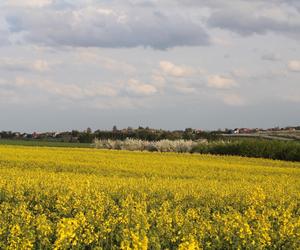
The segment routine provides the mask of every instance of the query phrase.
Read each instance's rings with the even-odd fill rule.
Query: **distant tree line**
[[[94,133],[95,138],[103,140],[111,139],[114,140],[125,140],[126,138],[142,140],[147,141],[158,141],[167,139],[170,140],[181,140],[179,139],[187,140],[191,140],[196,141],[202,139],[206,139],[210,141],[213,140],[217,140],[222,138],[221,133],[217,131],[213,131],[209,132],[188,128],[184,130],[176,130],[174,131],[151,129],[147,127],[146,128],[140,127],[136,129],[130,128],[119,130],[115,127],[110,131],[106,131],[96,130]]]
[[[292,141],[266,140],[264,139],[241,139],[237,140],[232,140],[225,142],[222,141],[205,144],[199,144],[192,149],[190,153],[214,154],[215,155],[232,155],[248,157],[263,158],[278,160],[293,161],[300,161],[300,143]]]
[[[124,140],[128,138],[133,139],[149,141],[158,141],[167,139],[170,140],[191,140],[196,141],[202,139],[207,139],[208,141],[217,140],[222,138],[221,131],[203,131],[190,128],[183,130],[177,130],[173,131],[158,129],[152,129],[148,127],[145,128],[141,127],[136,128],[136,129],[129,127],[125,129],[119,129],[115,126],[110,130],[99,130],[93,131],[89,128],[84,131],[73,130],[71,131],[57,133],[53,132],[39,133],[21,133],[17,132],[5,131],[0,132],[0,138],[5,139],[14,139],[35,140],[54,141],[69,142],[92,143],[95,139],[108,140],[108,139],[115,140]]]
[[[166,152],[189,153],[214,154],[215,155],[232,155],[248,157],[272,159],[290,161],[300,161],[300,142],[289,141],[267,140],[258,138],[254,139],[247,139],[231,140],[225,141],[221,140],[217,141],[210,141],[204,140],[200,141],[184,140],[168,140],[166,139],[158,141],[149,141],[133,139],[119,140],[95,140],[94,147],[102,149],[126,150],[137,151],[151,151]]]
[[[124,129],[119,129],[115,126],[110,130],[99,130],[93,131],[89,128],[83,131],[74,130],[70,131],[62,132],[28,133],[24,133],[8,131],[4,131],[0,132],[0,139],[12,139],[35,140],[51,141],[62,142],[69,142],[92,143],[95,139],[106,140],[110,139],[113,140],[117,140],[134,139],[148,141],[175,140],[190,140],[195,141],[205,139],[209,141],[223,140],[226,138],[221,134],[231,134],[233,130],[228,130],[206,131],[189,128],[187,128],[184,130],[174,130],[174,131],[159,129],[154,129],[147,127],[143,127],[133,128],[129,127]],[[300,130],[300,126],[291,127],[296,130]]]
[[[194,153],[203,153],[223,155],[235,155],[293,161],[300,161],[300,143],[296,141],[265,140],[260,138],[252,139],[232,138],[223,136],[224,131],[204,131],[188,128],[184,130],[178,130],[172,131],[139,127],[135,129],[134,128],[118,129],[115,125],[112,130],[99,130],[93,131],[89,128],[84,131],[57,132],[35,133],[31,134],[7,131],[0,132],[0,138],[4,139],[61,142],[70,142],[91,143],[98,140],[98,147],[102,148],[127,149],[157,151],[189,152]],[[295,128],[300,131],[300,126]]]

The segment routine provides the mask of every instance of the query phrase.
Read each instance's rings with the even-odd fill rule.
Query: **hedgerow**
[[[96,148],[120,150],[141,151],[175,152],[179,153],[183,152],[224,155],[235,155],[249,157],[264,158],[289,161],[300,161],[300,143],[289,141],[266,140],[258,139],[245,139],[222,141],[213,141],[209,142],[206,140],[197,141],[185,140],[175,140],[147,141],[132,139],[126,139],[124,140],[95,140],[94,145]]]

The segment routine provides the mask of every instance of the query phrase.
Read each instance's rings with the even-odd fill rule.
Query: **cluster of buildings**
[[[284,128],[277,127],[265,129],[257,128],[238,128],[226,130],[225,131],[226,134],[252,134],[262,132],[268,132],[285,131],[293,131],[300,130],[300,126],[296,127],[282,127]]]
[[[300,126],[292,127],[282,127],[284,128],[276,127],[267,129],[253,128],[241,128],[229,129],[214,131],[205,131],[198,129],[187,128],[186,130],[169,131],[153,129],[147,127],[145,128],[140,127],[136,129],[131,128],[131,127],[124,129],[119,130],[115,125],[112,130],[99,130],[93,131],[89,128],[83,131],[78,131],[74,130],[70,132],[47,132],[39,133],[35,132],[31,133],[22,133],[18,132],[4,131],[0,132],[0,139],[11,139],[28,140],[32,139],[41,140],[71,142],[81,142],[92,141],[96,137],[107,139],[123,139],[128,137],[132,137],[140,139],[149,140],[158,140],[162,138],[173,139],[198,139],[203,137],[211,138],[208,136],[212,134],[223,135],[231,135],[238,134],[249,135],[254,134],[278,132],[282,131],[283,132],[296,131],[300,131]]]
[[[31,139],[37,139],[41,140],[45,139],[50,140],[56,140],[77,142],[78,140],[78,136],[73,135],[72,132],[49,132],[39,133],[35,132],[31,133],[24,133],[7,131],[4,131],[0,132],[0,139],[18,139],[22,140]]]

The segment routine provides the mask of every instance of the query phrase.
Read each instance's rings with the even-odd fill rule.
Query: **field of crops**
[[[63,148],[8,146],[1,145],[0,153],[0,249],[170,249],[300,249],[300,163],[284,162],[249,158],[169,153],[155,153]]]
[[[74,143],[70,142],[52,141],[47,141],[35,139],[30,140],[30,139],[25,140],[11,139],[0,139],[0,145],[9,145],[26,146],[30,146],[49,147],[59,147],[78,148],[90,148],[94,146],[90,143]]]

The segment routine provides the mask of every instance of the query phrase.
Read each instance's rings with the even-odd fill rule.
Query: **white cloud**
[[[177,92],[183,94],[196,94],[197,92],[197,90],[193,87],[187,84],[181,83],[179,83],[174,86],[174,87]]]
[[[119,92],[122,87],[115,84],[98,84],[94,83],[85,85],[60,83],[52,81],[40,79],[29,79],[18,75],[14,81],[0,80],[0,103],[5,100],[5,103],[22,104],[20,103],[29,104],[37,104],[35,103],[43,104],[51,102],[55,106],[59,108],[62,104],[64,108],[70,108],[76,105],[76,107],[87,107],[97,109],[129,109],[139,107],[145,107],[144,98],[138,98],[141,96],[150,96],[156,92],[156,89],[150,85],[142,83],[134,79],[131,79],[126,87],[127,94],[121,93]],[[40,96],[43,98],[38,98]]]
[[[293,60],[288,63],[288,68],[290,71],[299,72],[300,72],[300,60]]]
[[[229,89],[233,87],[237,86],[237,84],[233,78],[217,75],[212,75],[207,78],[207,86],[212,88],[221,89]]]
[[[23,7],[43,7],[49,5],[54,1],[52,0],[4,0],[4,5],[8,6]]]
[[[29,87],[35,84],[33,82],[28,80],[23,77],[19,76],[18,75],[15,79],[15,83],[14,81],[15,86],[20,87],[24,87],[29,86]]]
[[[143,83],[135,79],[130,79],[127,84],[126,91],[127,89],[127,92],[137,95],[146,95],[144,96],[152,95],[158,92],[155,86],[148,84]]]
[[[39,86],[50,93],[56,94],[67,98],[88,100],[89,98],[106,97],[116,97],[118,93],[117,90],[109,86],[100,86],[94,85],[82,86],[74,84],[63,84],[59,85],[54,83],[49,82],[44,85],[45,86]]]
[[[100,61],[102,62],[100,63],[105,69],[113,71],[122,72],[126,74],[132,74],[136,72],[136,68],[132,65],[129,64],[125,62],[119,61],[110,58],[106,58]]]
[[[103,68],[110,71],[121,73],[130,75],[136,73],[137,70],[135,66],[134,66],[129,63],[119,60],[118,60],[100,55],[98,53],[91,49],[83,48],[85,49],[81,49],[78,55],[80,62],[81,63],[85,64],[86,63],[91,63],[97,65],[98,65]]]
[[[300,91],[299,94],[295,94],[287,96],[284,96],[283,99],[289,101],[289,102],[300,103]]]
[[[110,84],[90,84],[83,86],[76,84],[71,84],[59,83],[47,80],[41,79],[31,79],[25,78],[21,76],[17,76],[14,82],[10,83],[6,83],[6,85],[14,86],[16,90],[21,89],[32,89],[39,90],[48,94],[76,100],[93,98],[102,97],[116,97],[118,94],[118,89],[110,86]]]
[[[34,70],[42,72],[47,71],[51,68],[49,68],[49,63],[48,65],[47,61],[43,60],[36,60],[32,65],[32,67]]]
[[[116,97],[117,95],[117,90],[114,89],[108,86],[101,86],[103,87],[91,85],[84,87],[78,85],[72,84],[67,84],[61,85],[53,84],[49,83],[43,88],[50,93],[58,95],[64,97],[77,100],[83,100],[87,101],[91,98],[106,97]]]
[[[225,94],[227,95],[223,95],[223,102],[228,105],[231,106],[243,106],[245,104],[245,100],[240,95],[236,94]]]
[[[165,77],[160,74],[158,73],[160,72],[155,72],[152,76],[153,85],[157,88],[161,88],[160,89],[164,87],[165,86],[167,81],[166,81]]]
[[[166,74],[170,76],[177,77],[187,77],[192,75],[196,72],[195,71],[193,68],[185,66],[180,66],[176,65],[171,62],[167,61],[161,61],[160,64],[160,69]]]
[[[216,37],[218,36],[212,38],[212,43],[215,45],[226,47],[232,47],[234,45],[232,41],[230,39],[222,37]]]
[[[233,69],[230,73],[230,75],[234,78],[249,78],[253,76],[245,69],[241,68],[235,68],[237,69]]]
[[[19,71],[31,71],[44,72],[50,70],[50,67],[47,61],[43,60],[35,60],[31,61],[22,59],[10,58],[4,58],[0,59],[0,70]]]
[[[291,101],[299,102],[299,75],[290,71],[300,71],[297,55],[300,43],[290,37],[299,37],[298,15],[293,7],[298,0],[256,0],[252,1],[242,0],[229,1],[223,0],[163,0],[113,0],[109,1],[85,0],[53,0],[53,4],[47,1],[7,0],[5,7],[0,0],[0,71],[0,108],[9,113],[15,112],[14,117],[22,117],[26,111],[29,118],[43,114],[50,118],[58,106],[65,105],[77,117],[82,117],[94,107],[108,110],[101,113],[101,117],[107,116],[107,125],[120,118],[111,117],[110,110],[115,108],[114,115],[121,118],[124,126],[131,125],[134,114],[143,114],[154,126],[177,127],[202,123],[208,128],[222,126],[227,123],[221,120],[201,121],[200,118],[218,109],[216,117],[221,117],[222,108],[225,104],[235,106],[252,104],[250,108],[234,109],[236,113],[228,112],[229,120],[233,125],[242,117],[247,117],[254,122],[258,112],[269,110],[265,107],[270,104],[270,115],[261,119],[265,124],[278,117],[288,123],[294,121],[299,107]],[[23,101],[18,110],[9,106],[7,99]],[[191,116],[187,111],[192,105],[200,116]],[[87,121],[105,126],[98,116]],[[137,113],[125,113],[125,108],[138,108]],[[143,107],[151,107],[151,113],[144,112]],[[287,57],[295,61],[282,63]],[[212,43],[211,47],[197,47]],[[278,96],[288,96],[290,100],[284,99]],[[271,63],[279,59],[281,63]],[[11,121],[12,126],[19,123]],[[200,71],[203,66],[207,71]],[[33,112],[35,108],[42,111]],[[178,119],[183,116],[187,119]]]
[[[88,101],[86,106],[90,107],[89,108],[95,109],[108,110],[110,113],[110,110],[114,109],[118,110],[123,109],[133,109],[140,105],[140,103],[135,100],[130,99],[132,98],[126,97],[119,97],[117,98],[112,99],[96,100]]]

